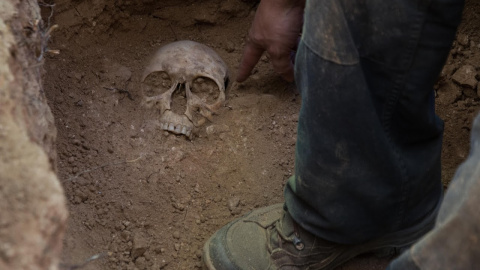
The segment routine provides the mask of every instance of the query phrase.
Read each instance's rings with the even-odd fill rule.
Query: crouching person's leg
[[[469,157],[458,169],[447,192],[439,212],[434,229],[417,243],[390,264],[388,270],[399,270],[420,269],[424,270],[443,269],[478,269],[480,265],[480,184],[480,115],[478,115],[474,123],[471,135],[471,145]]]

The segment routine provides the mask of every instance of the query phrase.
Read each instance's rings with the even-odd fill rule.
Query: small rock
[[[458,34],[457,39],[458,43],[463,46],[465,47],[469,45],[469,39],[468,35],[464,34],[460,34],[462,33]]]
[[[179,231],[175,231],[173,234],[173,236],[175,239],[179,239],[180,237],[180,232]]]
[[[164,269],[168,264],[168,261],[164,260],[161,260],[159,264],[160,264],[160,269]]]
[[[456,101],[461,97],[462,91],[461,87],[450,81],[444,85],[441,86],[437,92],[438,96],[436,100],[439,104],[442,104],[447,105],[452,104]]]
[[[201,259],[202,257],[202,253],[203,253],[201,249],[198,249],[195,254],[198,259]]]
[[[71,78],[75,78],[79,83],[83,77],[83,76],[84,75],[79,72],[75,72],[77,71],[70,73],[72,74],[67,74],[67,76]]]
[[[238,206],[240,202],[240,199],[237,197],[233,197],[229,199],[228,203],[228,207],[230,211],[234,211]]]
[[[181,211],[183,211],[185,209],[185,205],[184,205],[180,203],[173,203],[173,207],[178,210]]]
[[[230,130],[229,126],[225,125],[216,125],[214,124],[207,127],[206,128],[206,132],[208,136],[215,135],[213,134],[218,134],[223,133],[231,131]]]
[[[235,49],[235,44],[231,41],[227,41],[225,45],[225,49],[228,53],[232,53]]]
[[[147,269],[147,265],[146,260],[144,257],[139,257],[135,260],[135,264],[138,268],[138,269],[142,270]]]
[[[121,232],[121,237],[125,240],[129,240],[131,233],[129,231],[125,230]]]
[[[174,249],[177,251],[179,251],[181,246],[179,243],[175,243],[174,245]]]
[[[80,198],[80,199],[82,202],[87,200],[88,199],[88,195],[80,190],[81,189],[77,189],[75,192],[75,195]]]
[[[476,89],[464,88],[463,87],[462,92],[466,97],[472,98],[476,98],[478,97],[477,95],[477,91]]]
[[[83,100],[79,100],[75,102],[74,105],[80,107],[82,107],[84,104]]]
[[[267,55],[265,54],[261,57],[261,61],[265,63],[268,63],[269,61],[269,59]]]
[[[150,269],[155,270],[157,270],[162,269],[162,265],[160,261],[155,260],[153,263],[153,264]]]
[[[176,151],[173,155],[173,158],[175,162],[179,162],[185,159],[186,157],[186,156],[185,152],[184,152],[180,150]]]
[[[202,24],[206,24],[215,25],[216,23],[217,18],[216,14],[207,9],[199,9],[197,13],[193,16],[194,21],[197,23]]]
[[[464,65],[455,72],[452,77],[452,80],[458,84],[462,86],[472,88],[470,89],[475,89],[477,85],[476,75],[477,73],[474,67],[470,65]]]
[[[451,64],[452,65],[448,65],[448,64],[444,66],[441,72],[441,77],[450,77],[453,73],[455,70],[455,65]]]
[[[121,224],[117,224],[116,226],[115,224],[115,228],[117,231],[121,231],[125,229],[125,228],[126,227]]]
[[[133,235],[133,245],[131,253],[132,257],[135,258],[142,256],[144,254],[148,247],[148,238],[141,232],[135,232]]]

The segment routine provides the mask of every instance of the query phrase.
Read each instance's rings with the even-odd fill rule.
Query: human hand
[[[278,73],[287,81],[293,81],[294,77],[293,64],[290,56],[292,52],[296,50],[303,23],[303,13],[305,4],[305,0],[262,0],[258,7],[251,27],[248,34],[245,47],[239,68],[236,80],[241,83],[246,80],[264,52],[267,51],[274,69]]]

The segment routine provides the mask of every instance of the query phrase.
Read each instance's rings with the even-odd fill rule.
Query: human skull
[[[144,72],[141,81],[143,96],[143,105],[148,108],[155,107],[159,109],[161,115],[160,120],[160,128],[176,134],[182,134],[191,139],[195,128],[204,124],[206,120],[212,121],[212,116],[225,101],[225,89],[228,83],[228,70],[226,65],[213,49],[196,42],[185,40],[171,43],[164,46],[158,50]]]

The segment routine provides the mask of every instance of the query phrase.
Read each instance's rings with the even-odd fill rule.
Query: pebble
[[[235,197],[230,198],[228,201],[228,208],[230,211],[234,211],[238,206],[240,202],[240,199],[239,198],[235,196]]]
[[[84,103],[83,100],[79,100],[74,103],[74,104],[79,107],[82,107]]]
[[[468,35],[460,33],[459,35],[458,33],[457,39],[458,43],[463,46],[468,46],[469,44],[469,39]]]
[[[133,235],[133,245],[131,254],[133,258],[136,258],[141,256],[144,254],[148,247],[148,239],[143,233],[139,232],[135,232]]]
[[[462,86],[472,88],[470,89],[475,89],[478,83],[476,78],[475,78],[477,73],[474,67],[470,65],[464,65],[455,72],[452,77],[452,80],[456,83]]]
[[[129,231],[125,230],[121,232],[121,236],[124,240],[128,240],[130,237],[131,233]]]
[[[163,259],[160,263],[160,269],[166,268],[164,267],[168,265],[168,261],[164,260]]]
[[[211,136],[215,134],[219,134],[229,132],[230,130],[229,126],[225,125],[218,125],[214,124],[207,127],[206,126],[206,130],[207,136]]]
[[[211,13],[211,11],[210,10],[206,10],[200,9],[198,13],[194,14],[193,18],[196,23],[205,24],[215,25],[216,23],[217,17],[215,13]]]
[[[461,97],[462,91],[461,87],[454,83],[450,81],[443,85],[437,90],[438,98],[436,99],[439,104],[443,104],[447,105],[448,104],[452,104],[456,101]]]
[[[455,69],[455,65],[451,64],[452,65],[449,65],[448,64],[444,66],[442,70],[441,75],[443,77],[448,77],[452,75]]]
[[[195,252],[197,253],[195,254],[197,258],[200,258],[198,259],[202,258],[202,251],[203,250],[199,249]]]
[[[147,268],[146,259],[143,257],[138,257],[135,261],[135,265],[140,269],[142,270]]]
[[[115,224],[115,229],[118,231],[123,231],[125,228],[125,226],[121,224],[117,224],[116,226]]]
[[[79,72],[74,72],[70,75],[72,76],[67,75],[67,76],[72,77],[74,77],[79,83],[83,77],[83,76],[84,75]]]
[[[235,44],[231,41],[227,41],[225,45],[225,50],[229,53],[231,53],[235,51]]]
[[[185,207],[183,204],[179,203],[174,203],[173,206],[174,208],[180,211],[182,211],[186,208]]]

